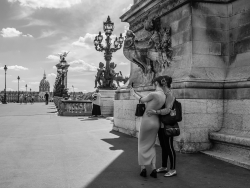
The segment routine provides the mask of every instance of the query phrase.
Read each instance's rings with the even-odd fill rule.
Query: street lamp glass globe
[[[94,42],[95,46],[96,45],[99,43],[98,40],[95,39]]]
[[[100,33],[99,31],[98,40],[101,41],[103,40],[103,35],[102,37],[101,31]]]
[[[117,39],[117,37],[115,41],[114,42],[115,47],[116,46],[120,44],[119,43]]]
[[[4,70],[7,71],[7,69],[8,69],[6,65],[5,64]]]
[[[107,21],[103,23],[103,28],[106,34],[106,35],[110,35],[114,29],[114,23],[112,22],[111,21],[109,16],[108,15]]]
[[[124,39],[122,36],[122,35],[121,33],[119,39],[120,43],[123,43]]]
[[[63,69],[59,68],[56,70],[60,73],[63,71],[61,70]]]

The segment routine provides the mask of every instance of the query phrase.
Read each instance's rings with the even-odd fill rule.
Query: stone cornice
[[[241,81],[217,82],[208,82],[186,81],[174,81],[172,84],[172,89],[182,89],[186,88],[201,89],[229,89],[246,88],[250,88],[250,81]],[[154,86],[138,86],[140,87],[135,87],[135,90],[138,91],[142,92],[143,91],[153,91],[155,90]],[[119,89],[114,92],[118,93],[126,93],[130,92],[130,88],[125,88],[123,89]]]
[[[156,5],[157,4],[161,3],[162,0],[143,0],[133,5],[130,10],[129,10],[120,17],[121,21],[124,22],[130,22],[130,20],[133,21],[130,19],[134,19],[136,18],[135,15],[139,13],[139,14],[146,11],[145,9],[144,11],[145,7],[147,10],[149,9]]]
[[[154,12],[154,16],[155,18],[160,17],[170,12],[183,5],[191,2],[193,3],[197,2],[210,3],[230,3],[237,0],[142,0],[137,3],[131,7],[132,8],[120,17],[120,18],[122,22],[128,22],[130,25],[130,31],[131,29],[134,33],[135,32],[143,28],[143,22],[146,20],[147,16],[150,12]]]

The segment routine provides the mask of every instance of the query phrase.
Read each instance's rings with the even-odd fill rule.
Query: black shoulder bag
[[[137,104],[135,115],[135,116],[140,117],[142,117],[145,111],[146,107],[144,103],[141,103],[141,97],[139,100],[139,104]]]

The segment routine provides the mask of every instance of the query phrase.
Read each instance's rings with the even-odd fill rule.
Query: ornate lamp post
[[[17,77],[18,81],[18,104],[19,102],[19,83],[20,77],[19,76]]]
[[[27,94],[27,84],[25,85],[26,89],[26,96]]]
[[[8,69],[6,65],[5,66],[4,68],[5,72],[5,86],[4,99],[3,104],[7,104],[6,99],[6,73],[7,69]]]
[[[111,21],[109,16],[108,15],[107,21],[103,23],[103,28],[106,36],[107,36],[105,40],[106,44],[107,45],[103,46],[102,41],[103,41],[103,37],[100,31],[99,34],[99,35],[95,37],[94,41],[95,49],[100,52],[103,52],[104,50],[104,56],[106,63],[106,68],[104,74],[103,86],[99,88],[106,89],[113,89],[113,79],[114,75],[111,74],[110,69],[110,62],[112,58],[112,53],[116,52],[117,50],[121,49],[124,39],[121,33],[120,36],[121,37],[115,39],[113,46],[114,46],[112,49],[111,44],[111,42],[112,40],[110,36],[111,36],[114,29],[114,23]]]

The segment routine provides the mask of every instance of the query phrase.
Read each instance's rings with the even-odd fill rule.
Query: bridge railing
[[[61,116],[87,116],[92,115],[92,102],[90,101],[82,101],[64,100],[60,100],[59,104],[58,113]]]

